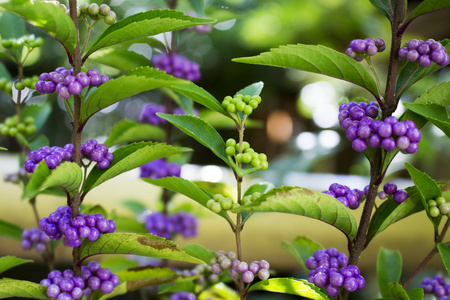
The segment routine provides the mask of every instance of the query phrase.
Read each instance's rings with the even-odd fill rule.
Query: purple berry
[[[68,292],[72,291],[72,290],[74,287],[74,283],[72,279],[68,278],[63,278],[59,284],[59,288],[60,286],[61,291]]]
[[[411,40],[407,43],[407,45],[408,50],[416,50],[420,47],[419,46],[423,44],[423,42],[419,40],[415,39]]]
[[[418,60],[420,66],[423,67],[429,67],[431,65],[431,61],[430,56],[426,55],[421,55]]]
[[[357,290],[358,286],[358,284],[355,278],[353,277],[349,277],[347,278],[346,278],[343,285],[345,289],[346,290],[350,292]]]
[[[419,53],[415,50],[409,50],[407,54],[407,59],[411,62],[416,62],[419,58],[420,57]]]
[[[107,159],[104,159],[100,160],[97,164],[97,168],[101,170],[107,169],[110,165],[110,161]]]
[[[101,280],[96,276],[91,276],[87,281],[87,285],[91,290],[95,290],[99,289],[101,284]]]
[[[366,51],[369,56],[373,56],[377,54],[378,50],[379,49],[375,46],[377,45],[369,45],[366,50]]]
[[[328,281],[328,276],[326,273],[322,272],[318,272],[314,275],[313,279],[313,283],[318,287],[323,287],[327,285]]]
[[[367,148],[367,144],[363,139],[357,138],[355,139],[354,139],[352,143],[352,147],[355,151],[360,152],[364,152]]]
[[[421,139],[421,134],[419,129],[415,128],[411,128],[407,130],[406,135],[409,139],[411,143],[418,143]]]
[[[367,45],[366,41],[365,41],[361,39],[355,39],[350,42],[350,48],[354,50],[356,52],[364,52],[366,49]]]
[[[92,273],[96,274],[95,273],[101,269],[101,264],[99,262],[95,261],[92,261],[87,264],[87,267]]]
[[[394,201],[397,203],[401,203],[409,197],[408,193],[404,190],[400,189],[398,190],[397,190],[393,196]]]
[[[107,294],[111,293],[114,289],[115,286],[114,285],[110,280],[105,280],[107,281],[103,281],[100,286],[100,290],[102,293]]]
[[[397,190],[397,186],[396,184],[392,182],[390,182],[386,183],[383,187],[384,192],[386,192],[388,194],[393,195]]]
[[[394,139],[389,137],[385,138],[381,141],[381,147],[386,150],[389,151],[393,151],[396,147],[396,143]]]
[[[50,298],[57,298],[60,293],[60,287],[56,284],[51,284],[47,289],[47,296]]]
[[[405,136],[402,136],[398,138],[396,142],[397,147],[401,150],[405,150],[409,147],[410,143],[410,142],[409,138]]]
[[[242,274],[242,280],[246,283],[251,283],[254,279],[254,273],[248,270],[243,273]]]
[[[101,85],[102,81],[102,80],[99,74],[90,76],[90,85],[95,87]]]

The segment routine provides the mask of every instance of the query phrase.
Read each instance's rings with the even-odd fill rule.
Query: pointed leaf
[[[263,194],[274,188],[274,185],[271,183],[261,183],[257,184],[254,184],[252,185],[245,191],[244,196],[251,195],[255,193],[259,193]]]
[[[121,282],[127,281],[127,285],[128,291],[135,290],[145,286],[153,285],[157,285],[175,280],[178,277],[176,272],[170,268],[159,267],[153,266],[141,266],[123,270],[117,272]]]
[[[404,106],[416,113],[422,116],[439,128],[450,138],[450,119],[448,115],[446,107],[437,104],[431,103],[421,104],[423,103],[404,103]]]
[[[36,168],[30,180],[25,187],[24,192],[23,196],[22,194],[22,199],[27,199],[32,198],[38,194],[40,192],[42,184],[51,173],[50,170],[46,164],[45,161],[41,161]]]
[[[407,293],[403,288],[401,284],[396,282],[392,282],[388,284],[387,292],[387,296],[385,297],[391,297],[397,300],[410,300],[410,299]]]
[[[142,92],[151,90],[156,88],[178,84],[188,83],[188,82],[166,74],[165,72],[155,69],[147,67],[143,67],[134,70],[126,75],[115,79],[110,80],[103,84],[93,92],[89,96],[83,106],[81,114],[82,122],[84,123],[93,115],[100,110],[129,97],[136,95]]]
[[[149,60],[144,56],[135,52],[124,49],[117,49],[109,48],[102,51],[99,51],[94,54],[90,56],[89,61],[99,63],[119,70],[124,73],[127,73],[136,68],[150,65]]]
[[[215,257],[214,253],[211,251],[200,245],[196,244],[186,244],[182,249],[188,254],[203,261],[207,264],[209,264],[211,259]]]
[[[298,279],[292,278],[272,278],[264,281],[260,281],[254,284],[249,288],[249,292],[260,290],[265,291],[281,293],[290,294],[316,300],[329,300],[326,294],[325,294],[317,287],[310,283],[305,280]]]
[[[121,282],[118,286],[114,288],[114,289],[111,293],[107,294],[104,294],[99,291],[101,290],[97,290],[92,293],[90,297],[90,300],[104,300],[112,298],[116,296],[125,294],[128,292],[127,287],[127,283],[125,282]]]
[[[241,206],[231,211],[236,212],[275,212],[290,213],[304,216],[316,219],[327,223],[342,231],[351,242],[354,239],[357,229],[356,221],[348,209],[343,204],[333,197],[325,194],[298,187],[283,187],[274,189],[262,196],[250,204]]]
[[[166,259],[188,262],[198,264],[204,264],[201,260],[188,255],[171,241],[165,239],[152,234],[118,233],[108,233],[100,236],[94,243],[87,240],[82,242],[80,260],[77,264],[81,265],[82,261],[93,255],[104,254],[131,254]]]
[[[48,2],[21,0],[12,0],[0,5],[4,8],[12,12],[17,14],[33,25],[41,28],[63,45],[70,55],[75,48],[76,42],[76,31],[74,23],[68,15],[58,6]]]
[[[126,172],[141,166],[151,161],[190,150],[186,148],[176,147],[159,143],[145,142],[138,143],[135,143],[121,147],[113,152],[114,158],[108,169],[102,170],[95,167],[89,174],[86,180],[84,189],[85,193],[104,182]]]
[[[45,300],[49,299],[46,294],[47,287],[40,285],[40,284],[24,280],[18,280],[12,279],[4,278],[0,280],[0,299],[14,297],[30,298],[39,299],[45,299]]]
[[[377,275],[379,287],[382,296],[385,297],[391,296],[389,286],[388,288],[389,283],[393,282],[397,282],[400,280],[402,268],[402,258],[400,252],[396,251],[389,250],[382,247],[378,255],[377,264]]]
[[[127,232],[144,233],[148,232],[144,224],[138,221],[135,216],[131,217],[125,216],[120,215],[115,217],[114,220],[116,224],[117,231]]]
[[[424,296],[424,290],[421,288],[417,288],[407,291],[407,293],[409,297],[410,300],[423,300]]]
[[[437,246],[439,252],[442,260],[446,269],[449,275],[450,273],[450,247],[448,243],[438,243]]]
[[[147,206],[143,203],[141,201],[135,200],[127,200],[122,202],[123,206],[124,206],[130,210],[133,214],[137,215],[142,213],[147,210]]]
[[[123,120],[115,125],[104,144],[110,147],[117,144],[133,142],[145,140],[160,141],[164,140],[164,134],[163,130],[159,127],[148,124],[143,124],[135,121],[129,120]]]
[[[90,205],[88,206],[82,203],[81,212],[87,215],[91,214],[95,214],[99,213],[103,215],[106,218],[108,218],[108,214],[104,208],[100,205]]]
[[[9,150],[8,149],[3,147],[0,147],[0,150],[5,151]]]
[[[411,14],[406,22],[410,22],[414,19],[424,14],[443,9],[450,7],[450,0],[424,0],[417,6]]]
[[[22,264],[30,262],[33,262],[33,260],[28,260],[20,258],[13,256],[2,256],[4,257],[0,257],[0,273],[1,273],[9,269]]]
[[[2,236],[14,239],[20,241],[22,241],[22,237],[21,237],[23,229],[20,227],[14,224],[1,220],[0,221],[0,236]]]
[[[212,19],[200,19],[185,15],[181,12],[170,10],[151,10],[145,12],[134,14],[110,26],[93,44],[87,52],[85,57],[102,48],[107,47],[131,40],[150,36],[165,32],[178,30],[197,25],[214,23],[216,21]]]
[[[233,59],[233,61],[254,64],[273,66],[301,70],[325,75],[351,82],[366,89],[376,96],[378,95],[376,83],[368,71],[360,64],[353,59],[344,54],[327,47],[319,45],[308,45],[299,44],[293,45],[282,46],[278,48],[271,49],[270,52],[265,52],[253,57],[246,57]]]
[[[375,7],[382,13],[390,20],[391,20],[392,16],[392,10],[390,6],[390,1],[386,0],[370,0],[370,1],[374,7]]]
[[[221,136],[211,125],[199,118],[191,115],[173,115],[167,114],[157,113],[158,116],[168,121],[175,126],[188,135],[195,139],[200,143],[211,150],[214,154],[224,161],[224,162],[232,167],[225,152],[226,146]]]
[[[414,102],[414,104],[422,104],[431,103],[439,105],[444,107],[448,107],[450,104],[450,82],[445,82],[440,84],[439,84],[432,87],[420,95]]]
[[[190,181],[179,177],[164,177],[166,178],[157,179],[143,178],[144,181],[157,186],[165,188],[184,195],[200,204],[206,208],[206,202],[213,198],[213,196],[206,192]],[[229,216],[225,212],[221,211],[219,215],[226,219],[230,221]]]
[[[139,266],[139,262],[136,260],[132,258],[128,257],[124,255],[112,255],[114,256],[110,256],[102,258],[101,264],[103,268],[107,268],[111,270],[112,273],[117,273],[117,272],[125,269],[137,267]]]
[[[81,185],[83,178],[83,172],[79,166],[75,163],[71,162],[62,162],[56,169],[52,171],[50,176],[48,176],[41,186],[41,190],[56,186],[61,188],[71,197],[75,195],[78,191]]]
[[[319,249],[323,248],[321,245],[310,239],[306,237],[302,236],[298,236],[290,243],[282,241],[282,247],[292,255],[300,264],[304,270],[308,272],[306,267],[305,262],[307,258],[313,256],[314,252]]]
[[[236,95],[240,94],[245,96],[246,95],[255,96],[260,95],[261,92],[264,86],[264,83],[260,81],[252,84],[238,91],[235,95]]]

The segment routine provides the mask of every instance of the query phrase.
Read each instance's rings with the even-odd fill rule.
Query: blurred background
[[[176,35],[179,53],[200,64],[202,76],[196,83],[220,100],[255,82],[264,81],[261,104],[251,117],[254,122],[245,130],[245,138],[256,151],[267,155],[270,166],[267,171],[257,173],[243,183],[247,186],[256,182],[271,182],[276,186],[288,185],[305,187],[320,191],[336,181],[361,190],[368,182],[369,167],[364,155],[354,152],[339,125],[337,118],[339,104],[355,97],[371,97],[364,90],[347,83],[319,75],[292,70],[242,64],[231,62],[233,58],[256,55],[280,45],[300,43],[324,45],[345,53],[351,40],[357,38],[383,38],[390,48],[390,28],[387,19],[367,1],[321,0],[205,0],[205,16],[219,20],[208,34],[201,34],[187,30]],[[335,247],[346,253],[346,239],[342,233],[320,222],[293,215],[271,214],[258,214],[245,226],[243,250],[245,259],[266,259],[282,274],[303,277],[300,265],[280,246],[283,241],[291,242],[296,236],[307,236],[327,247]],[[375,238],[361,258],[361,268],[373,274],[378,248],[398,249],[404,256],[404,274],[410,273],[433,246],[433,229],[423,212],[394,225]],[[422,130],[422,139],[417,153],[409,156],[398,154],[392,165],[386,179],[396,182],[400,189],[412,185],[404,167],[406,161],[428,174],[435,180],[448,180],[450,146],[447,137],[438,129],[428,124]],[[139,180],[138,169],[107,182],[93,191],[86,200],[91,204],[101,204],[108,209],[131,215],[122,205],[124,201],[132,199],[156,209],[160,190]],[[114,124],[123,119],[138,120],[142,107],[149,102],[163,103],[160,91],[152,91],[120,102],[93,117],[86,128],[83,141],[93,138],[104,140]],[[194,150],[182,168],[182,177],[192,180],[223,182],[233,186],[233,176],[210,151],[186,136],[174,132],[181,144]],[[200,218],[199,234],[196,238],[175,240],[177,244],[198,243],[213,251],[234,248],[234,238],[226,222],[198,206]],[[0,180],[0,219],[25,227],[34,226],[31,208],[27,202],[20,200],[21,187]],[[26,77],[50,71],[61,65],[68,67],[65,53],[60,45],[37,29],[27,25],[28,32],[44,37],[45,42],[41,50],[29,59],[24,71]],[[410,26],[404,38],[405,42],[413,38],[442,40],[450,36],[450,9],[423,16]],[[55,95],[37,97],[31,101],[52,103],[53,111],[42,132],[49,137],[50,145],[63,145],[71,142],[70,120],[61,101]],[[167,7],[164,1],[132,0],[95,1],[108,4],[117,14],[119,20],[137,12]],[[7,152],[0,152],[0,175],[18,172],[18,145],[14,139],[0,135],[0,146],[7,148]],[[412,101],[425,90],[438,83],[450,80],[450,72],[447,67],[415,85],[402,97],[401,101]],[[30,257],[40,261],[33,253],[21,250],[20,243],[4,238],[0,238],[0,255],[13,254],[20,257]],[[63,199],[51,196],[38,196],[38,211],[43,217],[65,203]],[[225,139],[230,137],[237,138],[237,132],[227,124],[210,118],[201,106],[195,105],[201,115],[213,124]],[[112,78],[121,75],[122,70],[101,63],[101,58],[93,57],[85,67],[95,67]],[[14,108],[7,96],[0,91],[0,122],[14,113]],[[388,55],[386,51],[375,56],[374,63],[381,78],[385,78]],[[64,264],[69,262],[70,251],[61,247],[56,253],[57,263]],[[128,50],[137,52],[151,59],[152,49],[145,45],[135,45]],[[446,270],[436,256],[429,265],[430,273]],[[14,65],[1,60],[13,77],[17,76]],[[188,1],[179,1],[179,9],[191,13]],[[422,1],[409,1],[409,12]],[[184,203],[189,200],[178,196],[175,203]],[[358,221],[361,213],[359,209],[352,212]],[[396,116],[401,116],[403,108],[400,104]],[[163,41],[171,36],[160,36]]]

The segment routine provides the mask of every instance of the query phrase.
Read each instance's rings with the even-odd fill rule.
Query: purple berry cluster
[[[418,149],[418,143],[421,139],[421,135],[420,131],[412,120],[408,120],[401,122],[394,116],[387,117],[384,121],[377,119],[379,112],[379,105],[375,102],[368,103],[362,102],[357,103],[353,101],[340,105],[338,118],[341,127],[346,133],[347,138],[352,142],[352,148],[358,152],[362,152],[366,150],[368,145],[373,148],[377,148],[381,147],[387,151],[392,151],[398,148],[402,153],[407,154],[415,153]]]
[[[421,40],[417,39],[413,39],[408,42],[405,47],[402,47],[399,51],[399,57],[402,59],[406,59],[411,62],[417,62],[422,67],[429,67],[431,64],[433,62],[442,67],[447,65],[449,62],[449,56],[446,50],[442,45],[442,44],[432,39],[429,39],[425,42]]]
[[[252,283],[256,275],[262,280],[266,280],[271,276],[269,271],[270,265],[266,260],[254,261],[249,264],[247,262],[238,260],[236,254],[232,252],[225,253],[227,252],[221,250],[216,252],[215,256],[210,262],[212,274],[219,275],[223,272],[221,271],[230,269],[230,277],[235,281],[241,278],[243,282],[248,283]]]
[[[102,268],[99,262],[95,261],[92,261],[87,264],[87,266],[81,266],[81,278],[86,282],[86,286],[89,291],[94,291],[100,289],[101,293],[107,294],[111,293],[115,287],[119,285],[119,279],[118,275],[114,274],[107,268]]]
[[[425,277],[422,282],[421,287],[424,291],[425,294],[434,294],[435,297],[439,300],[450,300],[450,297],[446,297],[450,295],[450,283],[445,283],[445,280],[443,276],[439,275],[435,275],[433,278]]]
[[[27,229],[23,230],[22,234],[22,238],[23,240],[21,244],[22,249],[26,251],[30,251],[34,246],[38,253],[44,253],[48,244],[51,240],[47,234],[41,230],[37,228],[30,228],[32,229]]]
[[[147,178],[158,179],[166,177],[171,177],[173,176],[180,177],[181,173],[181,166],[176,163],[168,163],[165,158],[161,158],[150,162],[140,167],[140,178]]]
[[[167,239],[171,239],[175,234],[180,234],[184,237],[187,238],[196,236],[198,232],[198,222],[196,218],[190,214],[185,212],[179,212],[172,215],[168,215],[161,212],[154,212],[146,216],[145,223],[148,232]]]
[[[96,241],[99,237],[101,235],[105,233],[111,233],[115,231],[116,225],[114,221],[106,219],[103,215],[99,213],[90,215],[82,214],[76,217],[72,218],[70,207],[66,206],[61,206],[47,217],[42,218],[39,223],[40,229],[44,231],[52,240],[57,240],[63,237],[66,245],[70,247],[78,247],[81,243],[81,239],[85,238],[90,241]]]
[[[73,161],[74,150],[74,146],[71,144],[66,144],[63,148],[56,146],[51,147],[47,146],[44,146],[37,150],[34,150],[29,153],[27,162],[25,160],[24,166],[25,170],[29,173],[34,173],[37,166],[43,159],[49,168],[50,169],[54,169],[63,161]]]
[[[365,198],[364,192],[358,189],[351,189],[347,186],[336,183],[334,183],[329,186],[329,189],[322,192],[331,196],[337,199],[347,207],[351,209],[357,209],[360,205],[360,204]]]
[[[399,204],[401,203],[409,197],[408,193],[404,190],[402,189],[398,189],[396,184],[392,182],[388,182],[383,186],[383,190],[379,192],[379,198],[382,199],[386,199],[387,195],[392,195],[395,202]],[[368,190],[368,185],[367,188]]]
[[[171,75],[178,78],[186,79],[192,81],[196,81],[200,79],[200,68],[198,64],[194,62],[189,60],[185,57],[176,53],[162,53],[153,56],[152,61],[154,67]]]
[[[376,40],[372,38],[365,39],[355,39],[350,42],[349,47],[346,51],[346,54],[357,61],[362,61],[365,56],[374,56],[379,52],[383,52],[386,48],[386,44],[384,40],[380,38]]]
[[[106,145],[98,143],[96,140],[92,139],[86,142],[86,143],[81,145],[81,152],[84,158],[88,158],[88,159],[97,163],[97,168],[102,170],[107,169],[110,165],[114,158],[113,154],[111,153]]]
[[[42,73],[39,77],[39,79],[35,85],[36,91],[42,94],[51,94],[56,91],[62,99],[67,99],[72,95],[79,95],[85,87],[97,87],[109,80],[108,76],[104,75],[100,75],[96,69],[90,69],[86,72],[80,72],[75,77],[72,70],[68,70],[63,67],[57,67],[54,72],[46,73]]]
[[[197,298],[193,293],[185,292],[178,292],[171,295],[170,300],[196,300]]]
[[[362,289],[365,284],[365,279],[360,274],[358,267],[353,265],[348,265],[348,258],[344,253],[340,253],[336,248],[330,248],[326,249],[320,249],[315,251],[314,255],[310,257],[305,261],[305,265],[310,271],[308,275],[308,281],[318,287],[324,288],[326,293],[331,297],[338,296],[341,288],[342,287],[349,292],[351,292]]]
[[[40,281],[40,285],[48,287],[46,293],[48,297],[52,299],[65,300],[80,299],[83,295],[83,290],[85,286],[85,281],[81,277],[75,276],[72,270],[67,269],[62,272],[58,270],[51,271],[46,278]]]

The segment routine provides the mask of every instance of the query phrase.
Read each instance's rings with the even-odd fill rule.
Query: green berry
[[[247,164],[251,162],[252,161],[252,157],[251,154],[248,153],[244,153],[242,158],[242,162]]]
[[[443,204],[442,203],[439,207],[439,210],[441,214],[445,215],[449,213],[450,213],[450,205],[446,203]]]
[[[208,209],[212,209],[211,208],[214,203],[216,203],[216,201],[212,199],[211,199],[207,201],[206,206]]]
[[[230,113],[234,113],[236,110],[236,106],[233,104],[229,104],[226,108],[226,110]]]
[[[234,99],[241,101],[243,101],[244,96],[241,94],[239,94],[235,96]]]
[[[255,194],[252,194],[251,198],[252,202],[259,198],[262,194],[257,192],[253,193]]]
[[[242,144],[242,147],[243,151],[249,148],[250,148],[250,144],[249,143],[244,141]]]
[[[225,197],[227,198],[223,198],[220,202],[221,206],[224,210],[228,210],[232,208],[233,202],[233,200],[229,197]]]
[[[251,200],[251,196],[246,196],[244,197],[243,197],[241,201],[242,205],[246,205],[251,203],[252,202]]]
[[[0,132],[1,132],[2,135],[9,135],[9,127],[3,124],[3,125]]]
[[[91,3],[88,8],[88,11],[91,16],[96,16],[99,12],[99,5],[95,3]]]
[[[5,124],[10,127],[17,126],[18,122],[18,116],[16,115],[5,119]]]
[[[115,23],[116,19],[116,15],[114,11],[110,11],[106,17],[105,15],[104,22],[108,25],[113,25]]]
[[[28,125],[25,130],[25,132],[27,135],[31,135],[35,133],[37,129],[35,125],[33,123],[32,125]]]
[[[253,112],[253,108],[249,105],[246,105],[246,106],[243,112],[245,115],[249,115]]]
[[[250,101],[249,101],[248,105],[252,107],[254,109],[256,109],[258,106],[258,102],[256,100],[252,100]]]
[[[224,101],[231,101],[233,98],[230,96],[226,96],[224,99]]]
[[[260,160],[263,161],[267,161],[267,156],[263,153],[259,153],[261,154],[258,154]]]
[[[258,105],[259,104],[261,103],[261,97],[258,95],[254,96],[251,98],[256,101],[257,101]]]
[[[441,206],[439,205],[446,203],[446,201],[444,197],[440,196],[436,198],[436,199],[437,206]]]
[[[89,5],[88,3],[84,3],[78,6],[78,7],[81,12],[81,13],[88,14],[89,12]]]
[[[34,124],[34,118],[32,116],[28,116],[24,118],[24,122],[27,126],[28,125]]]
[[[263,161],[262,164],[261,170],[266,170],[267,169],[269,165],[267,161]]]
[[[101,4],[99,7],[99,11],[101,15],[105,16],[109,14],[111,10],[110,6],[106,4]]]
[[[253,98],[249,95],[247,95],[243,97],[244,102],[247,104],[249,104],[249,103],[252,99]]]
[[[236,105],[236,110],[240,112],[244,111],[244,110],[246,106],[246,104],[245,103],[240,101],[240,103],[239,101]]]
[[[222,209],[222,207],[220,203],[219,202],[215,202],[211,207],[211,210],[216,213],[220,213]]]
[[[19,123],[16,128],[18,128],[16,129],[20,132],[24,132],[26,128],[26,125],[23,123]]]
[[[437,207],[431,207],[430,210],[430,215],[431,217],[435,217],[439,216],[440,212],[439,208]]]
[[[237,163],[242,163],[243,161],[243,155],[245,154],[239,153],[238,153],[235,158]]]
[[[30,87],[32,83],[32,78],[28,77],[27,79],[26,77],[23,81],[24,86],[26,87]],[[16,89],[17,87],[17,82],[16,84]]]
[[[232,209],[238,208],[240,206],[239,203],[234,202],[232,206]]]
[[[229,156],[234,156],[236,152],[235,149],[235,147],[227,147],[225,152],[227,152],[225,153]]]
[[[11,41],[13,40],[7,39],[2,41],[2,45],[4,48],[8,48],[12,47],[13,42]]]
[[[16,136],[18,132],[17,127],[11,127],[9,130],[9,135],[14,137]]]
[[[12,90],[13,82],[7,82],[4,88],[4,91],[9,94],[13,93],[12,92]]]
[[[253,155],[255,152],[253,148],[247,148],[242,152],[246,153],[251,154]]]
[[[5,86],[7,82],[7,79],[5,78],[1,78],[0,81],[0,89],[4,89]]]
[[[437,205],[436,201],[431,199],[427,201],[427,205],[430,207],[436,207]]]
[[[224,100],[222,103],[222,107],[227,108],[227,106],[231,104],[231,101],[229,100]]]
[[[25,85],[23,81],[17,81],[15,84],[15,88],[18,90],[23,90],[25,87]]]
[[[219,201],[223,199],[225,197],[221,194],[216,194],[214,197],[214,199],[215,201]]]
[[[236,142],[233,138],[229,138],[226,142],[226,146],[229,147],[235,147],[236,143]]]
[[[252,159],[251,163],[252,167],[253,167],[257,168],[261,166],[261,161],[258,159]]]

